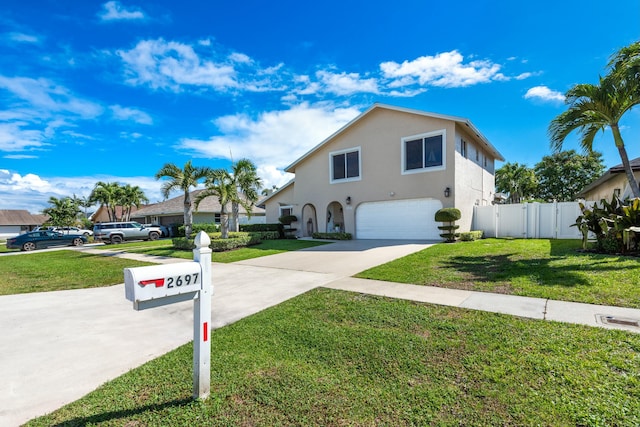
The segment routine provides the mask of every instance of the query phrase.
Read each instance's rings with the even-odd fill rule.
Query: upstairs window
[[[336,183],[360,180],[360,171],[361,167],[360,154],[360,147],[357,148],[344,150],[330,153],[330,183]]]
[[[413,173],[445,169],[445,130],[434,132],[408,137],[402,139],[402,173]]]

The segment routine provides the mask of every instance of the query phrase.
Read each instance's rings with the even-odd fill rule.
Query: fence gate
[[[577,227],[571,227],[581,213],[578,202],[530,203],[483,206],[475,206],[472,230],[482,230],[485,237],[541,238],[570,239],[579,239],[583,237]]]

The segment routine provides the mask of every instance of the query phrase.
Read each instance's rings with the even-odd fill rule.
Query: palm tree
[[[170,179],[163,183],[161,190],[164,197],[167,198],[172,190],[181,189],[184,193],[184,214],[185,234],[188,239],[192,231],[192,203],[190,195],[190,188],[198,186],[198,181],[206,177],[211,173],[211,169],[207,167],[194,167],[190,159],[185,164],[182,170],[174,164],[170,163],[165,164],[155,175],[156,180],[166,177]]]
[[[122,189],[120,203],[123,209],[123,221],[130,221],[132,207],[135,206],[138,208],[144,203],[148,203],[149,201],[144,192],[139,186],[131,186],[130,184],[126,184]]]
[[[630,165],[624,142],[619,129],[619,120],[627,111],[640,102],[640,93],[637,89],[637,83],[629,83],[612,75],[601,77],[599,84],[577,84],[566,93],[566,102],[570,108],[552,120],[549,129],[552,149],[556,152],[561,151],[564,140],[572,132],[577,129],[580,134],[580,143],[583,149],[588,152],[593,151],[593,141],[596,134],[607,127],[611,128],[616,146],[623,164],[630,187],[635,197],[640,197],[640,190]]]
[[[262,185],[262,180],[257,174],[257,168],[249,159],[242,159],[232,165],[232,169],[231,176],[235,183],[236,191],[232,198],[232,214],[233,222],[231,227],[235,232],[239,231],[239,207],[241,206],[246,210],[249,217],[251,217],[252,209],[259,197],[258,192]]]
[[[49,222],[54,225],[59,226],[70,226],[74,224],[80,211],[78,203],[73,199],[69,197],[66,197],[59,199],[55,197],[51,196],[48,202],[51,206],[42,210],[43,213],[49,216]]]
[[[496,191],[508,194],[508,201],[511,203],[520,203],[522,199],[531,197],[535,191],[537,186],[537,182],[534,171],[524,165],[517,163],[505,163],[502,167],[497,170],[495,174],[496,186]]]
[[[611,75],[618,79],[625,80],[629,84],[635,84],[635,90],[640,91],[640,40],[639,42],[635,42],[628,46],[623,48],[613,56],[609,64],[611,71]]]
[[[89,197],[92,202],[100,203],[106,207],[110,221],[117,221],[116,210],[116,206],[118,205],[122,189],[118,183],[108,183],[100,181],[96,183]]]
[[[205,189],[199,193],[195,200],[196,208],[197,209],[201,201],[207,197],[213,196],[217,197],[221,208],[220,214],[221,226],[221,238],[225,239],[228,238],[229,225],[227,209],[228,204],[237,197],[237,188],[236,183],[232,175],[226,169],[216,169],[209,172],[205,182]]]

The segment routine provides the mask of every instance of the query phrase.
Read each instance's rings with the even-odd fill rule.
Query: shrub
[[[455,242],[456,238],[458,234],[454,232],[460,227],[454,224],[455,221],[461,218],[461,213],[459,209],[455,208],[444,208],[439,210],[435,214],[435,220],[439,222],[448,223],[448,225],[440,226],[437,228],[445,232],[439,235],[447,240],[447,242]]]
[[[233,232],[229,233],[229,239],[221,239],[221,233],[217,232],[215,233],[207,233],[211,239],[211,243],[209,246],[214,252],[220,252],[257,244],[262,241],[262,233]],[[195,247],[193,239],[187,239],[184,237],[172,238],[173,245],[175,249],[182,250],[191,250]],[[273,237],[275,234],[271,232],[270,236]]]
[[[284,215],[279,218],[279,222],[283,224],[284,225],[290,226],[291,224],[292,223],[297,221],[297,217],[294,215]]]
[[[477,231],[462,232],[459,237],[461,241],[474,241],[482,238],[483,236],[483,231],[481,230],[475,230]]]
[[[313,239],[318,239],[341,240],[350,240],[353,238],[352,237],[351,233],[342,232],[324,233],[316,232],[312,234]]]
[[[198,223],[196,224],[192,224],[192,235],[194,236],[200,231],[204,231],[208,234],[210,233],[214,233],[219,231],[219,225],[214,223]],[[177,236],[181,237],[185,237],[185,225],[179,225],[177,232]]]
[[[277,223],[275,224],[250,224],[240,225],[240,231],[251,232],[277,232],[277,238],[284,238],[284,227],[282,223]],[[268,241],[268,238],[263,239]]]
[[[178,250],[191,250],[195,248],[195,245],[193,239],[188,239],[185,237],[176,237],[172,238],[173,247]],[[184,234],[184,227],[182,231]]]

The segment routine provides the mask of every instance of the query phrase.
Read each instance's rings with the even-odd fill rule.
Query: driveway
[[[0,426],[17,425],[56,409],[83,396],[107,381],[192,340],[192,303],[188,302],[137,312],[125,298],[123,285],[102,288],[4,296],[0,296],[0,339],[2,347],[0,354]],[[213,264],[212,328],[218,328],[313,289],[352,275],[363,270],[426,248],[431,242],[354,240],[336,243],[229,264]]]

